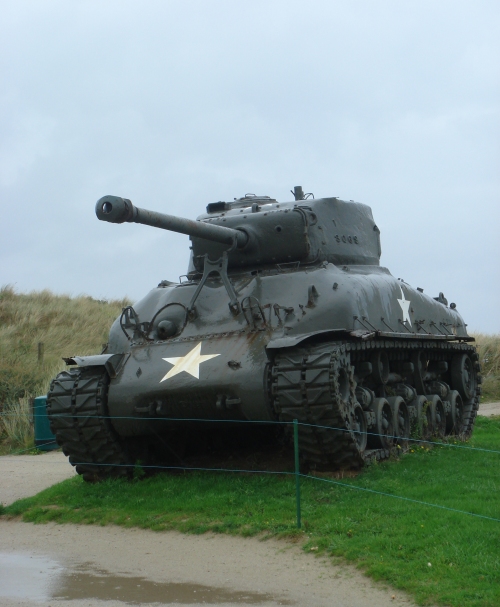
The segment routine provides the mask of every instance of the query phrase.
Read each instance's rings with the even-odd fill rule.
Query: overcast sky
[[[251,192],[290,201],[293,186],[300,185],[317,196],[338,196],[370,204],[382,234],[382,263],[396,276],[434,296],[440,291],[458,307],[472,331],[500,332],[500,172],[500,3],[483,1],[230,0],[52,1],[26,2],[18,0],[3,3],[0,24],[0,285],[11,284],[20,292],[48,288],[58,293],[87,294],[100,298],[142,297],[162,279],[175,280],[187,270],[189,238],[134,224],[113,225],[96,220],[94,202],[106,193],[130,198],[136,205],[195,219],[211,201],[230,200]]]

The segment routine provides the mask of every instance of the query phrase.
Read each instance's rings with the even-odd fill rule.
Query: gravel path
[[[0,518],[0,603],[6,607],[37,607],[41,603],[57,607],[115,607],[133,604],[176,605],[196,605],[202,603],[232,605],[263,605],[267,607],[283,604],[320,607],[369,607],[399,606],[414,607],[414,603],[400,592],[377,585],[351,566],[334,564],[327,560],[305,554],[296,546],[285,542],[214,535],[192,536],[174,532],[158,533],[137,529],[72,525],[35,525]],[[74,475],[74,470],[61,452],[51,452],[37,456],[0,456],[0,503],[6,505],[22,497],[27,497]],[[480,406],[480,415],[489,416],[500,415],[500,403],[489,403]],[[37,575],[41,578],[32,595],[26,580],[36,580]],[[19,596],[8,595],[13,586],[19,590]],[[160,590],[168,599],[157,601]],[[119,592],[130,593],[118,601]],[[138,588],[141,600],[133,600]]]
[[[224,600],[207,602],[227,607],[256,604],[271,607],[282,604],[317,607],[384,607],[388,606],[415,607],[402,593],[376,585],[351,566],[333,566],[328,560],[305,554],[295,546],[284,542],[207,534],[200,536],[183,535],[175,532],[159,533],[137,529],[125,529],[113,526],[108,527],[51,524],[37,525],[0,520],[0,558],[4,553],[4,562],[11,565],[10,580],[16,576],[26,578],[26,567],[15,566],[25,554],[24,564],[31,564],[32,574],[63,576],[66,568],[66,582],[59,580],[59,587],[66,586],[62,591],[57,589],[57,578],[41,598],[44,605],[54,607],[81,607],[85,606],[120,607],[131,600],[111,600],[127,580],[141,589],[140,605],[147,605],[154,596],[155,584],[162,585],[173,600],[153,603],[159,605],[195,605],[200,603],[177,595],[181,590],[195,598],[205,589],[205,598],[218,593]],[[0,568],[0,602],[3,607],[39,607],[40,602],[20,597],[2,598],[2,588],[9,587],[9,579],[2,581]],[[109,600],[101,602],[95,586],[104,584],[109,578],[112,591],[100,596]]]
[[[480,405],[478,414],[486,417],[500,416],[500,402],[495,402],[493,403],[488,403]]]
[[[0,457],[0,504],[7,505],[21,498],[32,496],[39,492],[76,474],[75,469],[69,464],[67,459],[61,451],[53,451],[37,455],[12,455]]]

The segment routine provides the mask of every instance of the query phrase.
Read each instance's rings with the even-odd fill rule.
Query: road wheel
[[[374,400],[373,407],[375,415],[375,426],[372,437],[374,446],[384,449],[391,449],[395,443],[393,413],[390,404],[385,398],[378,398]]]
[[[434,395],[430,398],[431,404],[430,408],[433,428],[433,433],[437,436],[441,438],[445,437],[446,431],[446,415],[444,405],[442,401],[439,396]]]
[[[366,448],[367,444],[367,423],[364,411],[359,403],[355,403],[352,418],[351,429],[354,435],[355,440],[360,453],[364,452]]]
[[[407,448],[410,434],[410,420],[409,411],[405,401],[402,397],[398,396],[396,397],[391,397],[387,399],[393,412],[393,417],[394,433],[397,438],[398,444],[403,448]]]
[[[468,354],[464,353],[454,355],[451,362],[451,385],[454,390],[458,390],[463,399],[467,401],[475,396],[477,385],[477,379],[474,367],[474,363]]]

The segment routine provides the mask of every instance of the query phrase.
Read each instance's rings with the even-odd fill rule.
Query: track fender
[[[67,365],[75,365],[79,367],[94,367],[99,366],[104,367],[111,378],[116,378],[124,366],[126,361],[130,355],[129,353],[123,353],[121,354],[104,354],[80,357],[81,356],[76,356],[68,358],[63,358]]]

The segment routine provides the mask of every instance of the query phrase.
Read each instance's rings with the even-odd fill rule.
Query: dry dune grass
[[[0,428],[0,440],[2,433],[6,436],[5,447],[27,450],[34,446],[34,442],[32,418],[31,399],[27,397],[18,398],[18,402],[13,404],[6,404],[3,409],[3,416],[1,420],[3,424]]]
[[[49,290],[24,294],[16,293],[11,286],[0,288],[0,412],[8,407],[11,420],[13,411],[18,411],[20,424],[0,427],[0,434],[7,434],[13,444],[20,446],[29,443],[26,432],[30,433],[25,424],[26,405],[32,397],[46,393],[51,379],[65,366],[61,357],[79,354],[83,355],[99,353],[107,339],[109,328],[124,306],[130,304],[129,300],[115,301],[99,301],[87,296],[73,297],[53,294]],[[38,343],[43,343],[43,361],[38,360]]]
[[[483,389],[482,402],[491,402],[500,401],[500,335],[473,334],[476,339],[476,345],[479,353],[482,370],[483,380]]]
[[[0,403],[12,402],[28,394],[43,394],[51,377],[65,365],[60,357],[78,354],[84,355],[99,353],[107,339],[110,326],[125,305],[129,305],[128,300],[116,301],[99,301],[87,296],[70,297],[63,295],[55,295],[48,290],[23,294],[16,293],[10,286],[0,289]],[[41,341],[44,346],[43,362],[38,362],[38,345]]]

